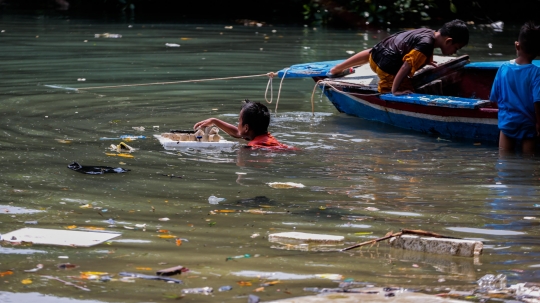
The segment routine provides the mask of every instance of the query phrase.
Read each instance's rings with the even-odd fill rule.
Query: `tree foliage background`
[[[490,23],[496,21],[520,23],[529,20],[539,22],[540,0],[358,0],[229,0],[201,0],[197,1],[183,0],[0,0],[0,13],[5,14],[16,12],[54,12],[72,17],[99,17],[112,19],[127,18],[132,20],[172,22],[190,22],[200,20],[206,22],[228,22],[245,19],[274,24],[304,24],[316,26],[359,28],[373,26],[407,26],[411,27],[422,24],[439,23],[456,18],[477,23]],[[60,3],[64,1],[70,3],[67,10],[59,10]]]

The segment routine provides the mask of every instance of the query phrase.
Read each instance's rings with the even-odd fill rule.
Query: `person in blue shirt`
[[[517,58],[502,64],[497,73],[491,91],[490,100],[497,103],[499,109],[498,118],[498,126],[500,130],[499,141],[499,149],[502,154],[512,153],[520,146],[524,154],[534,154],[535,150],[536,140],[540,135],[540,68],[531,62],[540,54],[540,27],[531,22],[527,22],[521,28],[518,39],[515,43]]]

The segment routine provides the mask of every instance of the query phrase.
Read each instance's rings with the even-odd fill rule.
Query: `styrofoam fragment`
[[[303,243],[325,245],[331,245],[342,244],[344,240],[344,236],[338,236],[322,234],[317,234],[298,232],[281,232],[283,233],[270,234],[267,239],[271,242],[276,242],[286,244],[294,244]]]
[[[411,235],[401,235],[403,236],[391,238],[389,241],[392,247],[417,251],[439,254],[443,254],[455,256],[465,256],[470,257],[481,254],[483,249],[483,243],[479,241],[445,238],[423,237]]]

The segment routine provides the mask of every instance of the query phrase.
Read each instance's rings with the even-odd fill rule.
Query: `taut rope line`
[[[187,80],[168,82],[159,82],[151,83],[133,84],[119,85],[111,86],[99,86],[95,87],[77,88],[77,90],[83,90],[104,89],[109,88],[130,87],[141,86],[162,85],[182,83],[187,83],[211,81],[220,80],[238,79],[245,78],[252,78],[256,77],[267,76],[267,73],[264,74],[251,75],[241,76],[228,77],[218,78],[214,78],[194,80]]]

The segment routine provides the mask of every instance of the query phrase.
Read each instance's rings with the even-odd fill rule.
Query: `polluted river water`
[[[353,281],[363,286],[404,288],[430,294],[473,290],[484,274],[506,275],[508,284],[539,281],[539,162],[537,158],[499,157],[496,145],[432,137],[340,114],[319,91],[315,92],[315,113],[311,113],[311,98],[314,82],[310,79],[287,79],[283,82],[277,112],[278,79],[270,87],[265,74],[299,63],[341,59],[372,45],[389,33],[385,31],[330,30],[305,27],[267,26],[255,27],[238,24],[192,24],[114,23],[38,16],[3,16],[0,20],[1,111],[2,117],[0,235],[24,228],[122,233],[117,237],[92,247],[80,247],[2,243],[0,247],[0,302],[166,302],[182,298],[183,302],[246,302],[251,294],[267,301],[311,295],[310,288],[335,288],[342,281]],[[240,145],[232,150],[166,150],[153,136],[174,129],[190,129],[197,122],[213,116],[236,124],[242,99],[264,102],[266,86],[273,88],[271,133],[282,142],[299,149],[281,152],[244,149],[241,142],[222,133],[223,137]],[[337,249],[406,228],[484,242],[484,253],[476,258],[444,256],[392,249],[385,243],[339,253]],[[502,32],[471,25],[471,43],[460,51],[475,61],[512,59],[518,27],[506,26]],[[320,249],[268,242],[269,234],[292,231],[345,237],[342,246]],[[153,276],[157,270],[180,265],[190,270],[169,278],[183,280],[181,284],[135,278],[122,279],[121,272]],[[85,175],[67,168],[73,161],[88,166],[119,167],[130,170],[121,174]],[[110,152],[109,147],[124,142],[136,150],[125,157]],[[212,287],[211,294],[183,294],[182,289]],[[275,188],[268,185],[273,182],[295,182],[305,187]],[[116,86],[85,91],[76,88]],[[127,142],[122,136],[142,136]],[[204,79],[209,81],[168,83]]]

